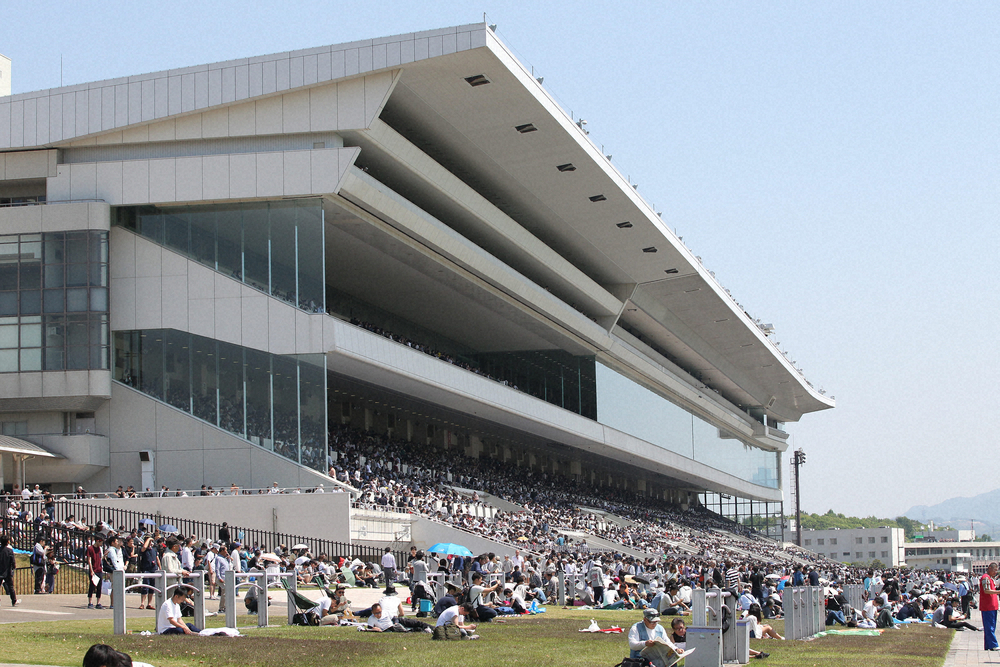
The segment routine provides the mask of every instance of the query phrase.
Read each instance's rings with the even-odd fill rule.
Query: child
[[[56,575],[59,571],[60,567],[56,561],[54,551],[50,549],[47,554],[47,557],[45,569],[45,593],[52,594],[54,593],[54,584]]]

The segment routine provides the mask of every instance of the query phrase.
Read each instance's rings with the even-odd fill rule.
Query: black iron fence
[[[84,500],[61,499],[56,505],[55,515],[64,522],[71,515],[78,521],[92,527],[103,521],[111,530],[127,533],[133,529],[146,529],[148,533],[158,530],[186,537],[195,537],[200,541],[217,541],[222,524],[159,514],[150,514],[128,509],[107,507],[91,504]],[[337,557],[356,558],[366,562],[379,562],[384,552],[384,548],[323,539],[307,536],[229,525],[230,542],[240,541],[248,549],[259,549],[263,552],[274,552],[282,545],[289,548],[297,544],[304,544],[313,555],[326,554],[332,559]],[[407,553],[398,549],[395,553],[398,562],[406,562]],[[169,530],[163,531],[162,526],[167,526]],[[211,502],[211,498],[205,498],[205,502]]]

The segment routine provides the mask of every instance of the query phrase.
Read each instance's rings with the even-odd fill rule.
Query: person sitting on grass
[[[469,601],[460,605],[455,605],[448,608],[438,616],[436,627],[442,627],[450,624],[454,625],[458,628],[463,639],[475,640],[480,638],[478,634],[473,634],[477,628],[476,624],[465,624],[464,619],[468,617],[472,617],[475,612],[473,606]]]
[[[748,622],[750,627],[750,637],[759,639],[770,638],[784,640],[784,637],[777,633],[772,626],[762,623],[762,618],[760,606],[754,603],[747,612],[745,618]]]
[[[186,586],[180,585],[175,588],[171,597],[163,602],[158,612],[156,625],[157,633],[162,635],[177,634],[194,635],[200,633],[200,629],[189,623],[183,622],[180,606],[187,598],[189,593],[193,590]]]
[[[492,586],[486,587],[482,586],[483,580],[483,575],[476,571],[472,576],[472,585],[470,589],[470,600],[474,608],[479,619],[484,623],[489,623],[499,614],[490,604],[485,601],[485,595],[492,593],[500,589],[502,581],[498,579]]]
[[[384,612],[380,604],[377,603],[371,606],[371,614],[368,618],[367,625],[367,630],[377,632],[400,632],[419,631],[431,634],[432,630],[429,625],[418,620],[402,617],[393,618],[388,613]]]
[[[651,664],[655,667],[669,667],[678,661],[683,651],[674,645],[664,628],[659,624],[660,616],[656,609],[649,607],[644,610],[642,620],[634,624],[628,632],[628,643],[630,650],[630,657],[636,659],[642,659],[641,652],[647,647],[652,646],[658,642],[664,643],[675,652],[668,660],[653,659]]]

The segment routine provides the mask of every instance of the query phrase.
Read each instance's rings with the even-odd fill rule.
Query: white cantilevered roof
[[[622,322],[739,406],[769,406],[768,413],[782,421],[795,421],[804,413],[833,407],[833,401],[815,391],[613,166],[485,24],[474,24],[151,73],[0,98],[0,151],[66,146],[88,137],[380,71],[399,71],[398,79],[380,116],[383,120],[599,284],[623,300]]]

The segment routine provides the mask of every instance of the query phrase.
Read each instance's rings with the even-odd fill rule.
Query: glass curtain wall
[[[48,370],[108,369],[108,234],[100,231],[72,231],[0,236],[0,372],[24,372]]]
[[[758,448],[745,443],[732,434],[718,428],[601,363],[596,363],[597,391],[597,420],[601,423],[751,483],[770,488],[778,488],[779,453]]]
[[[114,332],[114,379],[296,462],[321,471],[326,471],[326,360],[323,354],[288,356],[274,355],[170,329]]]
[[[595,357],[575,356],[559,350],[549,350],[471,355],[477,366],[485,374],[543,400],[591,419],[597,419],[597,396],[595,378]]]
[[[777,540],[783,541],[784,531],[784,524],[783,503],[779,501],[765,501],[750,499],[723,494],[706,492],[699,495],[702,505],[707,509],[748,528]]]
[[[324,228],[321,198],[272,202],[252,202],[218,205],[166,207],[146,206],[115,208],[112,224],[123,227],[224,274],[309,312],[325,312]]]

